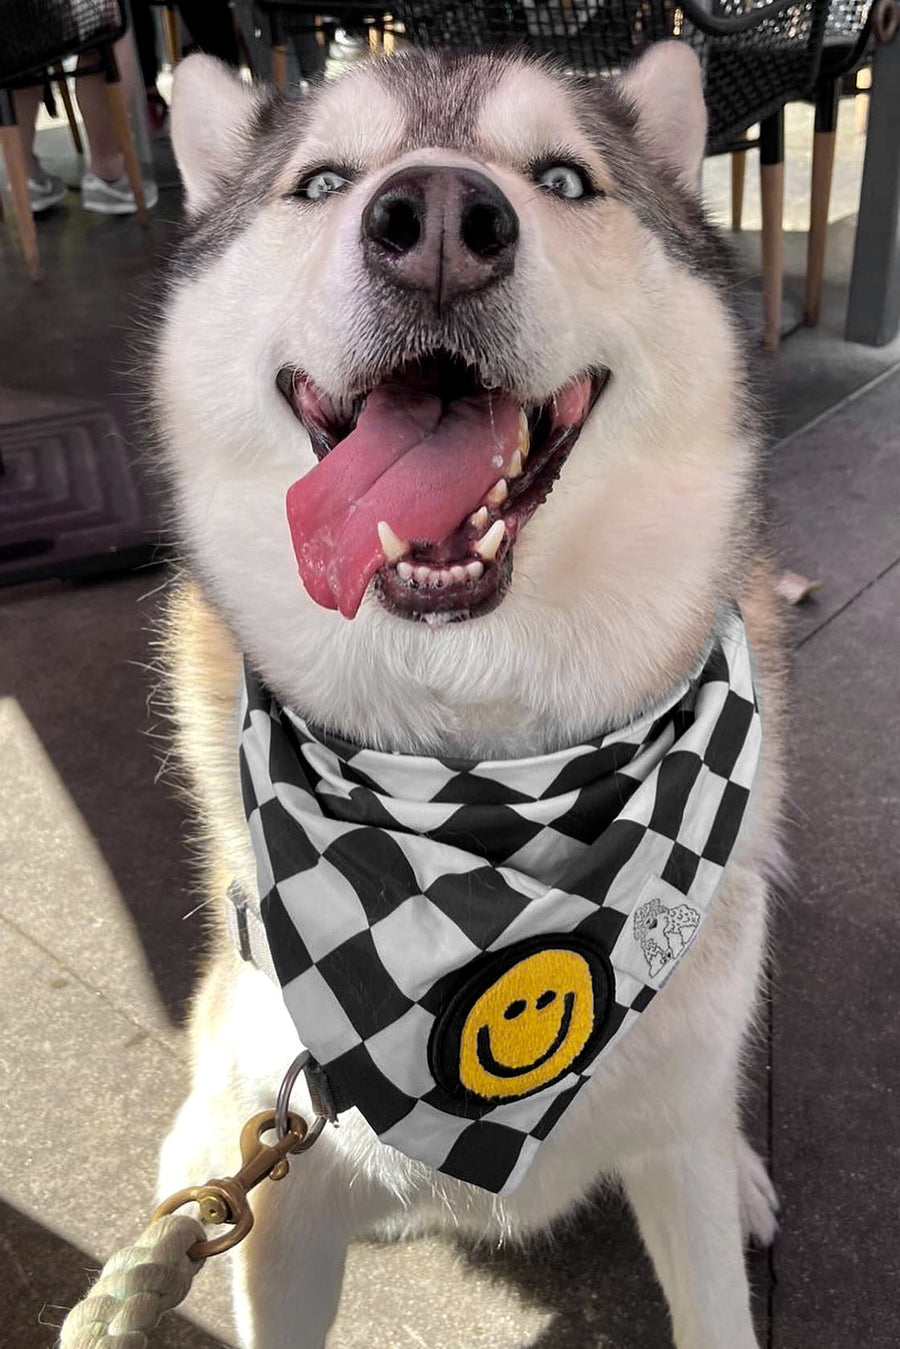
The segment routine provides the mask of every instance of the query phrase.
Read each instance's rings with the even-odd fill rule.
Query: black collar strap
[[[509,1192],[520,1182],[540,1145],[613,1044],[635,1022],[686,953],[709,910],[743,824],[760,761],[762,730],[751,655],[740,613],[722,605],[703,668],[658,708],[624,728],[562,751],[527,759],[480,762],[384,753],[361,748],[309,725],[279,702],[246,670],[240,745],[243,797],[258,871],[259,906],[233,886],[229,920],[240,953],[277,979],[302,1040],[325,1070],[340,1111],[356,1105],[382,1140],[430,1166],[493,1191]]]

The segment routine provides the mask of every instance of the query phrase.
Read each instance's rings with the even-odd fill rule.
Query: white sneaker
[[[347,32],[344,28],[337,28],[329,48],[329,58],[336,62],[344,62],[348,63],[369,58],[371,53],[367,39],[360,34]]]
[[[137,204],[126,174],[113,182],[108,182],[89,171],[82,177],[81,188],[81,202],[83,209],[105,215],[134,214],[137,210]],[[143,189],[146,207],[150,209],[158,202],[158,188],[153,180],[144,180]]]
[[[32,213],[38,214],[60,203],[65,199],[68,189],[65,183],[59,178],[45,171],[39,166],[39,176],[28,178],[27,185]]]

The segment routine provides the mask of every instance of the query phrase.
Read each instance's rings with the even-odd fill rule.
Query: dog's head
[[[157,393],[185,547],[249,654],[278,692],[309,713],[376,740],[385,720],[407,727],[409,740],[436,733],[439,715],[406,711],[413,683],[448,711],[467,703],[489,711],[514,697],[520,722],[544,719],[549,740],[649,696],[710,620],[749,460],[733,425],[739,358],[723,291],[725,258],[693,195],[706,133],[698,66],[687,47],[672,42],[653,49],[619,82],[570,80],[522,57],[405,55],[365,66],[297,103],[249,89],[207,57],[180,66],[173,105],[173,134],[191,221],[168,304],[158,363]],[[627,660],[621,626],[645,630],[641,658]]]

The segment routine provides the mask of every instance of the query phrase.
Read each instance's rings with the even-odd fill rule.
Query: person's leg
[[[324,44],[320,43],[315,32],[304,30],[295,33],[292,38],[292,43],[301,75],[307,81],[316,79],[324,73],[327,60],[327,49]]]
[[[268,20],[259,26],[252,0],[234,0],[233,11],[234,21],[246,54],[252,74],[256,80],[269,80],[272,75]]]
[[[157,78],[159,67],[155,25],[149,0],[131,0],[132,30],[147,102],[147,117],[151,133],[156,136],[163,134],[167,125],[168,106],[157,88]]]
[[[26,177],[26,184],[32,212],[38,214],[63,201],[68,190],[63,180],[45,171],[34,151],[35,128],[42,92],[40,85],[12,91],[16,122],[16,129],[22,148],[22,161]]]
[[[137,50],[144,86],[148,93],[156,91],[156,83],[158,71],[158,59],[155,27],[149,0],[131,0],[132,29]]]
[[[232,14],[226,0],[179,0],[178,8],[190,32],[192,38],[201,51],[215,56],[236,68],[240,62]]]
[[[76,90],[87,133],[90,152],[90,165],[81,182],[81,202],[84,209],[95,213],[116,215],[138,213],[143,224],[147,223],[146,209],[155,205],[158,195],[155,183],[142,178],[133,138],[129,133],[130,116],[142,116],[143,99],[134,46],[128,33],[113,46],[116,70],[103,75],[83,76],[76,81]],[[81,61],[81,69],[90,62],[96,65],[96,53]]]
[[[87,134],[90,156],[89,171],[106,182],[117,182],[124,174],[124,161],[110,114],[107,95],[102,74],[76,78],[76,94]],[[133,46],[127,34],[115,44],[115,54],[128,106],[133,106],[136,92],[140,86]],[[79,70],[95,60],[94,53],[79,57]]]

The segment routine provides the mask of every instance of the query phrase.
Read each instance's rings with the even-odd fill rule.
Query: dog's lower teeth
[[[457,584],[462,584],[479,580],[484,572],[484,563],[479,560],[472,560],[466,563],[458,563],[448,567],[441,568],[424,565],[414,566],[409,561],[401,561],[396,566],[396,573],[399,579],[408,583],[415,583],[419,588],[440,589]]]
[[[489,491],[486,495],[485,500],[489,506],[494,506],[501,505],[506,499],[508,495],[508,488],[505,478],[500,478]]]
[[[490,514],[487,506],[483,506],[469,517],[469,522],[473,528],[483,532],[487,528],[490,518]]]
[[[506,533],[506,527],[503,520],[497,520],[484,537],[473,544],[473,548],[485,562],[493,561],[502,543]]]

